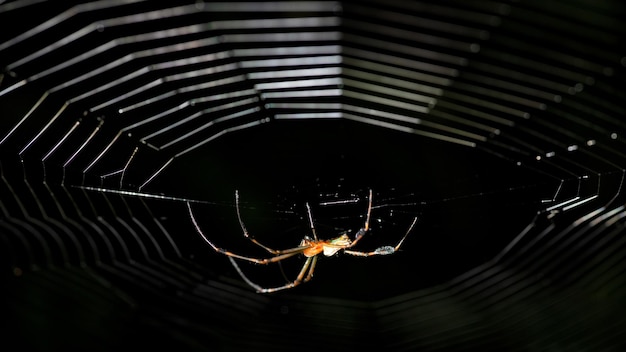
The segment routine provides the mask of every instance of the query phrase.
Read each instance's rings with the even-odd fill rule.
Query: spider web
[[[620,45],[625,28],[608,21],[612,14],[599,8],[588,21],[577,8],[542,26],[555,33],[544,37],[526,15],[551,17],[560,12],[537,4],[453,3],[454,10],[430,3],[305,1],[299,2],[171,2],[164,6],[149,1],[107,1],[69,3],[16,1],[0,4],[0,18],[27,14],[28,19],[0,33],[0,50],[4,72],[0,79],[3,256],[10,280],[34,273],[53,272],[60,288],[85,275],[92,291],[123,306],[180,297],[182,310],[198,304],[206,311],[227,309],[231,322],[251,311],[267,309],[262,297],[240,303],[251,291],[224,257],[211,250],[194,229],[185,204],[191,203],[201,229],[219,246],[244,255],[266,258],[267,253],[243,237],[236,215],[234,192],[240,191],[243,220],[256,239],[276,249],[293,248],[309,231],[305,204],[310,203],[318,235],[323,238],[355,233],[365,220],[368,189],[374,190],[371,232],[359,245],[366,250],[397,243],[415,216],[420,220],[399,253],[391,256],[362,259],[343,256],[321,259],[312,282],[267,300],[318,298],[377,303],[381,314],[410,300],[413,308],[448,295],[477,305],[481,313],[494,301],[512,315],[530,295],[537,307],[554,307],[555,302],[581,289],[592,295],[614,296],[623,293],[624,139],[624,93],[613,87],[624,79],[624,59],[611,51]],[[280,285],[300,271],[303,259],[295,257],[279,266],[241,266],[256,284]],[[585,48],[577,48],[573,32],[587,39]],[[399,335],[411,329],[398,326]]]

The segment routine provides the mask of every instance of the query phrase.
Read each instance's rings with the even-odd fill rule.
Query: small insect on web
[[[311,281],[319,255],[332,256],[340,252],[355,256],[366,257],[381,255],[389,255],[397,252],[417,222],[417,217],[414,218],[405,234],[395,246],[382,246],[372,251],[357,251],[352,249],[370,230],[370,221],[372,206],[372,189],[369,193],[367,214],[364,225],[355,234],[353,240],[345,233],[337,237],[326,240],[319,239],[315,229],[311,209],[308,203],[306,204],[310,228],[311,236],[305,236],[297,247],[279,250],[273,249],[264,245],[250,235],[242,219],[239,206],[239,192],[235,192],[237,216],[244,236],[274,256],[266,258],[258,258],[240,255],[218,247],[204,235],[194,216],[190,202],[187,205],[191,219],[197,231],[213,250],[228,257],[232,264],[244,281],[260,293],[268,293],[295,287],[302,283]],[[295,279],[282,286],[267,288],[262,287],[249,279],[240,268],[234,259],[238,259],[258,264],[266,264],[275,263],[299,254],[303,254],[306,259],[299,273]]]

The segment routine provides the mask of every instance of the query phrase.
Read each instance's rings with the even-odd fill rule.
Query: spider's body
[[[275,250],[260,243],[249,234],[242,220],[239,208],[239,195],[236,191],[236,206],[238,219],[244,236],[273,255],[267,258],[257,258],[239,255],[215,246],[202,232],[194,217],[190,203],[187,203],[190,216],[196,229],[203,239],[218,253],[228,256],[233,266],[244,280],[259,292],[265,293],[292,288],[311,279],[313,275],[318,256],[322,254],[326,256],[332,256],[340,252],[355,256],[367,257],[377,255],[388,255],[397,252],[417,221],[416,217],[405,234],[396,246],[383,246],[369,252],[351,250],[368,231],[372,206],[372,193],[370,189],[367,214],[364,226],[358,230],[352,239],[345,233],[337,237],[326,240],[321,240],[317,237],[310,208],[307,203],[307,209],[312,237],[305,235],[298,247],[282,250]],[[270,288],[264,288],[249,280],[236,263],[235,259],[243,260],[258,264],[267,264],[281,261],[301,253],[306,259],[296,279],[281,286]]]
[[[350,239],[347,234],[342,234],[342,235],[333,239],[327,240],[317,240],[313,239],[306,235],[300,244],[301,248],[305,246],[309,248],[304,249],[302,253],[307,257],[315,256],[321,253],[326,256],[331,256],[335,254],[342,249],[349,248],[353,243]]]

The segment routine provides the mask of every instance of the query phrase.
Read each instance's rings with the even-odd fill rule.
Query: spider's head
[[[313,241],[314,240],[310,237],[305,235],[303,239],[301,241],[299,246],[303,246],[310,245]]]

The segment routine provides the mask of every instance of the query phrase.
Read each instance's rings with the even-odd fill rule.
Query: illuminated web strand
[[[88,191],[102,193],[106,193],[117,194],[125,196],[129,196],[143,198],[152,199],[169,200],[174,201],[194,203],[209,204],[217,204],[213,202],[211,202],[191,199],[187,198],[167,196],[164,195],[148,193],[123,190],[112,189],[99,187],[81,186],[72,186],[72,187]]]
[[[94,1],[87,3],[79,4],[48,20],[25,32],[12,39],[0,44],[0,51],[5,50],[41,33],[42,33],[61,23],[65,22],[69,19],[77,15],[85,12],[96,11],[107,8],[111,8],[124,5],[141,2],[147,0],[111,0],[109,1]]]
[[[171,38],[199,33],[207,30],[207,27],[202,25],[192,25],[171,29],[161,30],[156,32],[146,33],[119,38],[114,39],[82,54],[35,74],[27,79],[28,83],[39,79],[73,66],[118,47],[125,45],[161,39],[165,37]],[[197,40],[189,42],[179,43],[158,48],[149,49],[128,54],[106,65],[88,73],[80,76],[75,79],[57,86],[53,91],[68,87],[71,81],[74,84],[93,76],[132,60],[166,53],[174,51],[180,51],[196,47],[206,41],[206,44],[214,43],[215,39],[210,38],[203,40]]]
[[[77,128],[80,124],[81,122],[82,121],[78,120],[70,127],[69,131],[65,133],[57,143],[46,153],[42,159],[42,162],[44,162],[58,149]]]
[[[20,127],[44,101],[48,95],[48,92],[45,92],[40,98],[31,108],[22,118],[0,141],[0,145],[1,145]]]
[[[191,121],[210,113],[241,106],[243,106],[259,102],[258,97],[252,95],[252,97],[239,100],[231,103],[220,105],[216,107],[205,109],[187,117],[181,119],[171,124],[166,127],[149,134],[142,137],[141,141],[146,143],[151,139],[165,133],[173,130]],[[179,111],[195,104],[211,100],[208,99],[196,99],[191,102],[187,102],[169,111]],[[220,99],[239,96],[241,94],[225,94],[217,98]],[[251,95],[257,93],[253,90],[249,90],[244,93]],[[165,148],[168,145],[175,143],[175,141],[173,141],[157,149]],[[214,123],[218,123],[217,119],[211,122]],[[241,93],[240,91],[235,93]]]
[[[76,150],[65,162],[62,167],[63,167],[63,178],[61,183],[64,184],[65,180],[65,171],[67,167],[76,157],[89,143],[97,134],[100,130],[104,122],[104,120],[100,120],[98,126],[96,126],[92,132]]]
[[[360,122],[403,132],[428,137],[469,147],[475,147],[476,143],[453,137],[431,132],[419,130],[414,128],[398,125],[391,123],[358,116],[346,114],[345,113],[343,117],[349,120],[354,120]]]
[[[41,160],[42,164],[43,171],[44,177],[44,184],[48,185],[47,184],[46,165],[46,161],[50,156],[56,152],[56,151],[67,139],[77,128],[80,124],[80,120],[74,123],[70,128],[50,150],[44,156]]]
[[[92,23],[72,33],[67,35],[62,39],[12,63],[6,66],[10,71],[31,61],[61,48],[91,33],[99,31],[103,28],[114,27],[131,23],[135,23],[145,21],[156,20],[163,17],[174,17],[182,15],[186,13],[192,13],[198,11],[194,5],[188,5],[166,9],[150,11],[144,13],[125,16],[110,19],[106,19],[96,23]],[[3,46],[0,46],[1,51]]]
[[[96,135],[100,130],[104,122],[104,120],[100,120],[99,124],[94,129],[92,132],[76,150],[65,162],[63,165],[63,168],[66,168],[76,157],[89,143]]]
[[[206,138],[202,141],[190,147],[175,155],[171,158],[163,165],[141,185],[138,189],[141,190],[164,170],[168,166],[177,158],[202,146],[228,133],[256,126],[269,121],[269,119],[265,119],[259,120],[246,123],[242,125],[226,128],[208,138]]]
[[[63,112],[67,107],[69,104],[66,102],[57,112],[40,131],[20,150],[19,155],[22,156],[30,146],[38,140],[46,131],[57,119]]]
[[[121,174],[119,185],[120,189],[123,187],[123,182],[126,171],[128,168],[131,162],[135,156],[139,148],[137,147],[135,147],[131,155],[126,163],[123,168]]]

